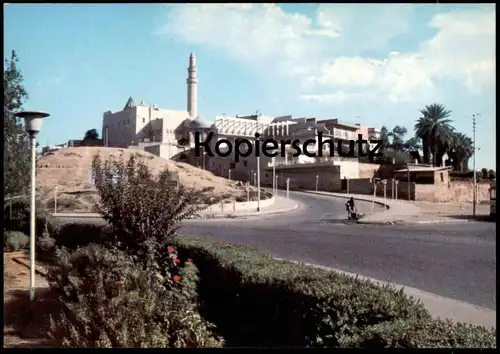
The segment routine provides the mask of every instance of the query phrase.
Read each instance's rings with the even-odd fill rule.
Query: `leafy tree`
[[[390,138],[389,132],[386,126],[382,126],[380,131],[380,135],[379,139],[382,140],[382,144],[381,148],[384,149],[388,148],[390,145],[389,137]]]
[[[86,132],[84,136],[83,141],[96,140],[100,139],[99,138],[99,134],[96,129],[91,129],[87,131]]]
[[[207,195],[214,188],[205,188],[198,190],[183,185],[171,180],[171,175],[167,169],[156,175],[148,167],[144,160],[139,157],[133,156],[126,162],[120,159],[111,159],[103,162],[97,154],[93,159],[92,166],[96,187],[100,197],[100,203],[94,208],[108,224],[109,232],[104,237],[104,241],[135,256],[146,265],[157,267],[162,272],[167,268],[168,258],[168,248],[174,241],[182,220],[192,217],[212,204],[219,202],[219,198],[208,199]]]
[[[29,97],[23,85],[23,76],[17,67],[18,59],[16,52],[12,50],[10,58],[5,60],[4,69],[4,174],[4,196],[12,196],[25,193],[29,185],[30,175],[30,160],[29,137],[24,128],[23,122],[14,115],[14,112],[21,110],[24,101]]]
[[[453,169],[456,171],[465,172],[468,170],[468,161],[473,154],[474,150],[472,139],[464,134],[459,132],[452,132],[449,147],[447,154],[451,158],[452,162]]]
[[[491,179],[496,179],[496,172],[494,170],[490,169],[488,172],[488,178]]]
[[[404,148],[404,139],[403,139],[407,132],[407,128],[397,125],[393,128],[393,129],[388,135],[392,140],[390,145],[392,149],[399,150],[403,150]]]
[[[487,168],[482,168],[481,170],[480,177],[485,179],[489,178],[489,172]]]

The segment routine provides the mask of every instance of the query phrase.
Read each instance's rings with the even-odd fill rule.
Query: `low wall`
[[[316,184],[318,181],[318,190],[333,192],[341,192],[340,166],[328,165],[330,166],[313,166],[306,168],[292,167],[290,166],[285,169],[277,169],[276,173],[278,184],[278,188],[286,189],[286,182],[287,178],[290,178],[290,190],[297,190],[303,189],[310,190],[316,190]],[[271,187],[272,183],[272,171],[266,171],[268,177],[261,179],[261,183]]]
[[[398,199],[434,202],[473,203],[473,183],[466,181],[456,181],[443,184],[417,184],[413,182],[408,183],[400,180],[397,184],[391,180],[388,180],[385,189],[385,197],[393,199]],[[344,184],[342,190],[347,193],[372,195],[375,193],[373,179],[348,179]],[[489,202],[489,184],[481,183],[477,185],[477,202]],[[384,197],[384,185],[379,183],[375,194],[380,197]]]
[[[415,184],[410,182],[408,189],[408,183],[400,181],[397,184],[391,180],[388,181],[385,187],[385,194],[384,191],[384,184],[378,183],[375,192],[375,185],[372,179],[351,179],[346,181],[343,190],[347,193],[372,195],[374,194],[379,197],[385,197],[393,199],[403,199],[408,200],[408,194],[410,194],[410,199],[415,200]]]
[[[222,202],[211,206],[203,211],[203,213],[229,213],[241,211],[257,210],[258,205],[258,201],[251,201],[247,202],[230,202],[226,203]],[[261,199],[260,204],[260,208],[265,208],[270,206],[275,203],[275,198],[273,195],[271,198],[265,199]],[[263,195],[268,192],[261,191],[262,196]]]
[[[467,203],[473,203],[473,183],[466,181],[455,181],[453,182],[449,182],[447,186],[421,185],[417,184],[416,187],[415,200],[421,201],[442,202]],[[485,184],[481,183],[476,185],[476,194],[478,203],[489,201],[489,184]]]

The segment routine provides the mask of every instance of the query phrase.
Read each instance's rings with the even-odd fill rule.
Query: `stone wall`
[[[408,200],[408,194],[410,194],[410,200],[434,202],[472,203],[473,199],[473,183],[466,181],[456,181],[447,183],[429,184],[418,184],[399,181],[397,184],[389,179],[385,188],[385,194],[387,198],[394,198]],[[373,195],[374,193],[374,184],[372,179],[351,179],[344,183],[342,190],[347,193]],[[477,199],[478,203],[489,201],[489,184],[479,183],[477,186]],[[377,186],[376,195],[380,197],[384,197],[384,185],[380,182]]]
[[[468,181],[454,181],[449,183],[446,185],[416,185],[416,200],[423,201],[438,202],[473,203],[473,183]],[[481,184],[477,184],[477,202],[480,203],[489,201],[489,184],[479,183]]]
[[[303,167],[280,169],[276,169],[276,176],[278,176],[278,188],[286,188],[286,179],[290,177],[290,189],[295,189],[316,190],[316,180],[318,183],[318,190],[322,191],[341,192],[340,166],[323,166],[303,168]],[[264,185],[272,186],[272,171],[266,171],[266,172],[260,182]],[[317,180],[315,176],[319,176]]]

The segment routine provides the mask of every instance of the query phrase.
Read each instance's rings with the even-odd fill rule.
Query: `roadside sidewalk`
[[[263,208],[259,211],[255,210],[239,211],[233,212],[235,211],[220,213],[216,213],[204,212],[199,215],[203,219],[228,218],[242,218],[252,216],[267,215],[283,213],[289,212],[294,210],[298,208],[299,204],[295,201],[284,197],[276,196],[275,201],[272,205]]]
[[[295,201],[284,197],[276,196],[275,201],[273,204],[267,207],[261,208],[260,213],[256,210],[236,211],[237,212],[231,211],[219,213],[215,213],[208,211],[204,211],[200,213],[198,218],[194,218],[190,220],[203,219],[230,218],[240,218],[252,216],[266,215],[284,213],[292,211],[298,208],[299,204]],[[99,219],[101,218],[100,214],[92,213],[57,213],[52,215],[53,217],[62,218],[84,218]]]
[[[477,217],[474,219],[467,216],[472,214],[472,205],[465,204],[441,203],[418,202],[414,201],[385,199],[380,197],[375,197],[367,195],[309,191],[304,191],[311,194],[324,195],[333,197],[346,199],[352,197],[357,200],[375,203],[386,207],[385,211],[377,211],[370,214],[370,211],[364,213],[366,215],[357,222],[361,224],[420,224],[443,223],[456,223],[487,219],[489,212],[489,207],[484,205],[477,205]]]

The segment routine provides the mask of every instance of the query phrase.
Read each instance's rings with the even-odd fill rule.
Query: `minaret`
[[[189,113],[190,120],[196,118],[198,114],[197,111],[197,86],[198,82],[197,77],[196,58],[194,53],[190,53],[189,62],[187,84],[187,110]]]

